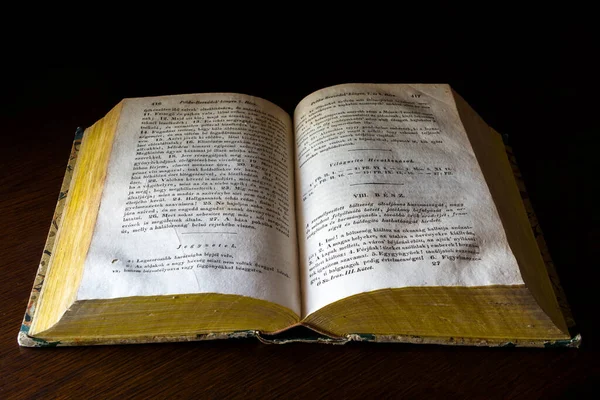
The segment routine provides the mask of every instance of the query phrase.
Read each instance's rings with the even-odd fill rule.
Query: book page
[[[126,99],[118,125],[95,229],[77,299],[106,299],[119,297],[203,293],[237,294],[275,302],[300,314],[300,302],[294,201],[292,123],[288,114],[273,104],[260,98],[235,94],[204,94],[132,99]]]
[[[298,105],[294,116],[296,148],[296,184],[303,307],[303,317],[326,305],[351,295],[379,289],[421,286],[478,286],[523,284],[517,263],[509,248],[502,225],[482,173],[457,113],[449,85],[396,85],[352,84],[332,87],[311,94]]]

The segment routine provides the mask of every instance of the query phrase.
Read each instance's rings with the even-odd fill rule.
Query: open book
[[[19,339],[22,345],[129,343],[251,336],[274,341],[300,326],[310,329],[312,340],[339,342],[366,340],[501,345],[578,344],[571,334],[530,224],[501,139],[448,85],[405,85],[349,84],[322,89],[301,100],[292,117],[270,101],[241,94],[196,94],[123,100],[102,119],[85,131],[69,185],[56,237],[49,238],[51,256],[42,265]]]

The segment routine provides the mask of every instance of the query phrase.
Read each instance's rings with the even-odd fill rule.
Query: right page
[[[304,317],[333,302],[355,294],[381,289],[426,286],[479,286],[524,284],[516,261],[509,247],[501,221],[468,138],[459,118],[449,85],[405,85],[347,84],[324,89],[309,95],[296,108],[294,118],[296,149],[296,198]]]

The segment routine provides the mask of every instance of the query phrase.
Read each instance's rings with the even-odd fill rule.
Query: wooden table
[[[253,340],[43,349],[18,348],[16,339],[59,190],[75,127],[92,125],[123,97],[214,91],[244,92],[267,98],[290,111],[303,96],[323,86],[350,81],[373,81],[370,76],[341,68],[335,78],[303,78],[285,86],[289,79],[247,73],[230,79],[223,76],[203,78],[194,71],[120,71],[114,68],[91,70],[69,68],[17,71],[3,96],[0,195],[0,289],[2,328],[0,332],[0,398],[97,398],[154,397],[160,398],[213,397],[350,397],[501,398],[574,397],[596,389],[600,374],[598,346],[598,301],[591,296],[597,289],[598,220],[591,191],[596,186],[598,165],[588,138],[598,135],[597,120],[593,126],[582,99],[585,87],[554,85],[550,76],[523,87],[523,81],[479,79],[468,74],[423,76],[411,70],[399,76],[401,62],[377,70],[378,81],[449,81],[494,128],[510,135],[531,196],[583,338],[582,349],[502,349],[380,344],[352,344],[341,346],[307,344],[265,345]]]

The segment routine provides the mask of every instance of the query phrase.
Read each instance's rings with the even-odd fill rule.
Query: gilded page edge
[[[52,251],[60,224],[74,170],[77,160],[84,131],[82,127],[78,127],[76,131],[59,194],[42,255],[35,277],[34,282],[25,313],[20,329],[18,337],[18,342],[20,346],[29,347],[43,347],[55,345],[42,340],[28,336],[29,329],[34,318],[40,294],[44,281],[49,262],[52,256]]]
[[[62,272],[62,280],[71,284],[57,283],[58,277],[51,279],[41,288],[37,308],[45,311],[46,307],[54,307],[48,311],[49,316],[40,322],[41,315],[28,328],[40,332],[47,329],[59,321],[62,315],[76,299],[77,289],[83,274],[83,267],[93,235],[104,185],[97,185],[106,179],[107,166],[112,154],[112,147],[119,122],[119,117],[124,101],[121,101],[102,118],[84,131],[85,136],[80,145],[83,154],[78,154],[78,161],[74,166],[69,187],[69,193],[62,212],[65,216],[58,230],[46,273],[48,279]],[[79,218],[82,212],[86,214],[87,218]],[[50,296],[50,300],[43,300]],[[45,326],[39,327],[42,322]]]

